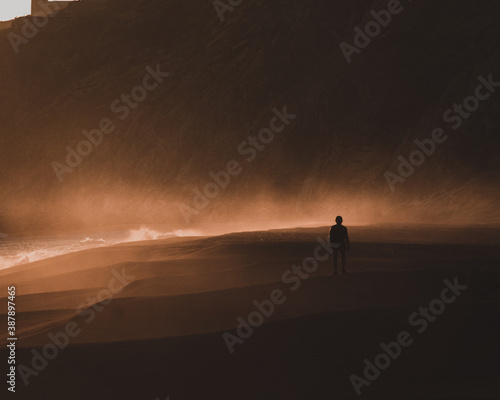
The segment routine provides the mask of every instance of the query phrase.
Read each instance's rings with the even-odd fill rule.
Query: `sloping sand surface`
[[[177,394],[176,398],[197,399],[210,392],[207,398],[239,398],[323,399],[325,395],[352,399],[355,393],[349,379],[350,373],[363,374],[363,359],[377,356],[380,341],[393,341],[400,331],[408,329],[408,317],[420,307],[439,297],[446,279],[468,286],[466,290],[432,326],[432,333],[422,335],[399,362],[365,391],[369,398],[405,398],[406,393],[419,393],[418,398],[493,398],[492,393],[499,393],[497,383],[488,366],[499,354],[500,256],[490,230],[478,230],[474,240],[441,241],[434,230],[416,229],[415,241],[408,232],[357,227],[350,230],[353,242],[348,261],[349,274],[333,276],[332,258],[319,263],[317,271],[298,281],[300,285],[282,279],[284,273],[314,253],[318,237],[326,238],[325,228],[243,233],[204,238],[188,238],[127,244],[85,251],[0,271],[0,285],[16,285],[19,362],[29,366],[32,361],[31,347],[41,348],[51,342],[48,334],[63,333],[71,321],[81,331],[47,368],[29,380],[34,383],[20,389],[20,399],[38,393],[53,399],[65,399],[75,385],[86,386],[73,399],[153,398],[166,394]],[[250,314],[278,288],[285,298],[243,344],[236,344],[231,356],[222,335],[226,330],[236,335],[241,319],[247,320]],[[0,329],[6,330],[6,321],[2,317]],[[148,382],[148,387],[140,390],[141,382]],[[49,383],[59,381],[57,389]]]

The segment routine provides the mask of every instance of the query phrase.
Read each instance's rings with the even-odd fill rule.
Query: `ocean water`
[[[109,246],[121,243],[151,240],[167,239],[171,237],[188,236],[194,236],[196,232],[177,230],[179,231],[163,232],[146,227],[136,229],[86,234],[74,234],[62,236],[40,237],[13,237],[0,232],[0,269],[4,269],[17,265],[24,264],[65,254],[92,248]]]

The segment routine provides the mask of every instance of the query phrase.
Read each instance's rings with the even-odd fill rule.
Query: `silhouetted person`
[[[335,220],[336,224],[331,227],[330,234],[330,242],[333,248],[333,254],[334,274],[337,275],[337,268],[338,254],[340,253],[342,260],[342,273],[346,273],[346,252],[350,247],[347,229],[346,227],[342,225],[343,220],[341,216],[337,216]]]

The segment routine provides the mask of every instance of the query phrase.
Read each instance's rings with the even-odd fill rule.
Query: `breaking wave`
[[[99,247],[104,247],[122,243],[153,240],[160,240],[174,237],[189,236],[193,236],[197,234],[195,231],[186,231],[180,230],[167,232],[151,229],[147,227],[142,227],[138,229],[100,233],[98,234],[74,235],[42,238],[19,238],[13,237],[0,233],[0,270],[11,267],[78,251]]]

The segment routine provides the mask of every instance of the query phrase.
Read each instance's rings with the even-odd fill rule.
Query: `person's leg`
[[[338,249],[334,249],[333,253],[333,257],[334,273],[336,276],[337,272],[338,255]]]
[[[341,252],[342,262],[342,271],[343,273],[347,272],[346,269],[346,247],[342,246],[341,245],[340,254]]]

